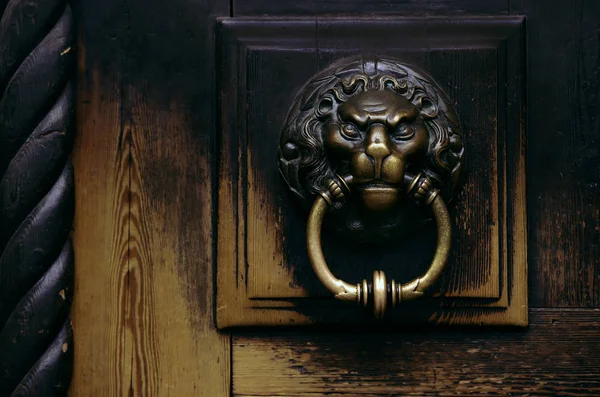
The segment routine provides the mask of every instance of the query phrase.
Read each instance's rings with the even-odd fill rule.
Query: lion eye
[[[348,123],[344,123],[341,128],[341,132],[344,137],[348,139],[353,140],[360,138],[360,133],[358,129],[354,124]]]
[[[399,125],[394,134],[394,138],[396,139],[403,140],[407,140],[413,137],[415,132],[414,131],[413,127],[407,124],[403,124]]]

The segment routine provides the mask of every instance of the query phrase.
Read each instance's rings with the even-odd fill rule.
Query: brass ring
[[[388,293],[392,308],[403,301],[412,300],[421,297],[428,288],[432,286],[444,270],[449,254],[451,243],[451,227],[449,215],[445,204],[440,195],[436,193],[429,204],[433,212],[437,227],[437,245],[431,265],[424,275],[402,285],[391,280],[388,287],[385,276],[382,271],[375,271],[371,289],[372,296],[368,296],[370,292],[366,280],[353,285],[337,278],[330,271],[323,254],[321,242],[321,233],[323,221],[329,207],[328,202],[321,196],[317,196],[309,215],[307,226],[307,245],[308,253],[314,272],[323,285],[334,294],[335,298],[347,301],[355,301],[365,306],[372,300],[375,317],[382,318],[388,306]]]

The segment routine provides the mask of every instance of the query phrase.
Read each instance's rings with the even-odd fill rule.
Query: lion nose
[[[367,145],[365,152],[366,154],[374,159],[382,159],[386,157],[392,153],[389,147],[389,140],[387,135],[386,128],[382,125],[377,124],[372,126],[369,130],[368,134]]]
[[[365,153],[374,160],[375,164],[374,163],[375,168],[376,178],[380,178],[380,175],[382,167],[382,163],[385,158],[391,154],[391,151],[389,147],[389,139],[387,135],[386,129],[383,125],[375,124],[368,130],[367,145]]]

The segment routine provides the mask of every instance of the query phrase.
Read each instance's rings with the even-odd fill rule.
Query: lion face
[[[389,91],[367,91],[355,96],[339,106],[331,121],[326,125],[324,133],[324,144],[328,158],[337,163],[333,165],[337,170],[345,162],[348,166],[349,172],[353,177],[353,188],[357,193],[366,209],[377,211],[387,210],[395,206],[400,200],[405,168],[407,164],[423,163],[429,143],[429,135],[422,116],[416,106],[402,96]]]
[[[327,181],[336,175],[352,175],[352,194],[343,205],[337,205],[331,212],[334,218],[328,223],[341,231],[348,231],[364,240],[382,240],[407,231],[406,224],[420,223],[424,214],[411,200],[405,200],[405,175],[422,173],[430,178],[446,200],[450,199],[458,183],[464,149],[457,118],[451,102],[431,77],[413,68],[393,60],[374,57],[342,60],[311,78],[294,99],[281,134],[279,150],[279,168],[290,189],[311,205],[318,193],[326,189]]]

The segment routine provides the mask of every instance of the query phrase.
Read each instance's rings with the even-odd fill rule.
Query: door
[[[110,0],[89,2],[54,2],[0,1],[3,57],[0,66],[1,214],[0,298],[0,367],[4,369],[0,391],[7,395],[62,395],[83,396],[323,396],[600,395],[600,193],[600,5],[594,0],[571,2],[523,0],[263,1]],[[461,163],[461,177],[447,200],[452,236],[447,265],[422,299],[404,302],[381,319],[349,302],[336,302],[314,272],[306,245],[306,229],[313,198],[304,201],[292,192],[294,173],[281,175],[281,161],[295,160],[295,151],[282,136],[288,117],[293,117],[296,94],[331,70],[342,73],[353,61],[371,59],[392,64],[441,90],[448,120],[456,113],[455,156]],[[412,222],[402,239],[383,248],[348,236],[326,217],[322,252],[334,275],[355,284],[365,278],[368,291],[374,269],[403,284],[427,272],[440,238],[429,206],[419,209],[427,223]],[[33,305],[22,298],[36,285],[44,286]],[[48,203],[47,219],[29,215],[40,203]],[[30,239],[17,240],[18,230],[37,230]],[[44,60],[33,68],[18,67],[26,59]],[[54,271],[35,267],[26,263],[48,263]],[[11,332],[41,330],[14,339]],[[44,56],[29,57],[38,48],[49,50]],[[18,274],[26,288],[11,287]],[[59,115],[44,124],[38,124],[49,113]],[[29,317],[32,307],[44,315]],[[381,268],[369,265],[375,256]]]

